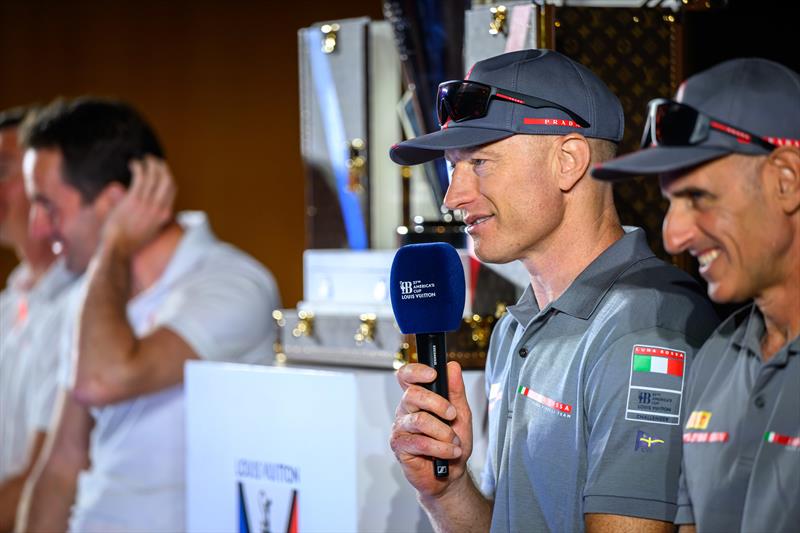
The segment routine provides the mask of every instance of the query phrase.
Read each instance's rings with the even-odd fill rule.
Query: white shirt
[[[60,323],[63,319],[66,289],[75,278],[64,268],[63,261],[56,261],[34,286],[30,287],[31,270],[25,262],[17,266],[8,278],[8,287],[0,293],[0,482],[23,472],[29,461],[28,453],[36,432],[46,431],[51,417],[57,386],[58,354]]]
[[[202,359],[268,364],[273,359],[273,345],[277,332],[270,313],[280,305],[278,291],[270,273],[254,259],[214,237],[202,212],[186,212],[179,215],[179,221],[186,231],[163,275],[153,286],[130,301],[127,308],[129,321],[137,337],[143,337],[160,327],[167,327],[181,336]],[[145,531],[185,531],[185,455],[183,386],[179,385],[165,390],[108,406],[91,410],[95,422],[90,441],[90,469],[80,474],[76,499],[69,530],[82,532]]]

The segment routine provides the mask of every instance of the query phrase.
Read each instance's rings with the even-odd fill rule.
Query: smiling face
[[[708,283],[708,297],[717,302],[740,302],[757,296],[783,281],[782,265],[792,243],[792,232],[787,218],[762,179],[767,157],[757,157],[734,154],[711,162],[677,176],[661,176],[662,193],[671,201],[663,226],[663,236],[666,250],[673,255],[687,251],[699,260],[700,273]]]
[[[549,151],[553,138],[541,136],[516,135],[490,144],[471,149],[449,150],[444,154],[451,168],[451,182],[444,200],[446,208],[462,210],[469,234],[473,238],[476,255],[484,262],[504,263],[523,258],[544,248],[563,217],[564,206],[561,192],[549,166]]]
[[[83,203],[79,191],[63,180],[63,156],[58,148],[27,149],[24,159],[25,188],[31,203],[30,225],[32,235],[38,238],[49,238],[54,244],[54,252],[64,254],[66,266],[72,273],[82,273],[86,268],[98,244],[102,220],[102,215],[97,208],[98,201],[87,204]]]

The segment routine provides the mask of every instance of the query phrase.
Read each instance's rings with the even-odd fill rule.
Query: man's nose
[[[686,208],[677,206],[675,203],[671,203],[663,222],[662,231],[665,250],[672,255],[676,255],[681,253],[688,249],[695,235],[696,227],[694,217]]]
[[[33,204],[30,209],[29,218],[29,232],[31,236],[37,239],[41,239],[50,238],[53,234],[54,227],[49,215],[43,207],[37,204]]]
[[[476,183],[474,177],[470,175],[460,164],[456,164],[451,175],[450,183],[444,198],[444,206],[451,210],[462,209],[474,199]]]

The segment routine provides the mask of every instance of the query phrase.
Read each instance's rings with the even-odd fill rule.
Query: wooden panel
[[[58,95],[70,97],[88,93],[125,99],[143,111],[159,132],[179,186],[178,209],[197,208],[207,211],[217,234],[254,255],[271,269],[279,282],[285,306],[293,306],[302,296],[303,209],[303,172],[300,158],[296,32],[300,28],[322,20],[365,15],[381,19],[381,4],[374,0],[355,0],[345,3],[309,0],[298,10],[261,1],[212,2],[180,0],[162,1],[69,2],[34,0],[7,0],[0,3],[0,109],[30,102],[46,102]],[[0,255],[0,279],[4,279],[16,260],[6,251]]]

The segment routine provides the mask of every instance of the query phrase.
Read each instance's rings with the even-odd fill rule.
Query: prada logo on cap
[[[533,125],[556,126],[572,127],[577,128],[581,128],[581,126],[577,123],[572,120],[567,119],[545,118],[524,118],[523,120],[525,125]]]

